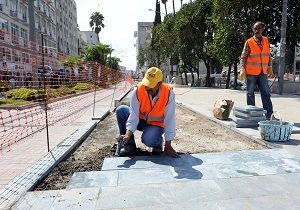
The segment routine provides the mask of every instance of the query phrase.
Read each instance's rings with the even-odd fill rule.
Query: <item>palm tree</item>
[[[161,1],[165,6],[165,10],[166,16],[168,14],[167,11],[167,9],[166,4],[168,0],[161,0]]]
[[[172,0],[173,4],[173,12],[175,15],[175,5],[174,0]]]
[[[90,23],[89,21],[90,26],[92,29],[97,35],[98,41],[100,41],[99,38],[99,34],[102,28],[106,27],[105,26],[103,22],[104,20],[104,16],[99,12],[94,12],[90,17]]]

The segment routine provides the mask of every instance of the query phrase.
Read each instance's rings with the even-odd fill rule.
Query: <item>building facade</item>
[[[99,41],[97,35],[94,31],[81,31],[81,36],[84,41],[85,41],[88,46],[98,45],[99,43]]]
[[[49,66],[52,74],[52,69],[58,71],[61,67],[58,61],[61,54],[65,56],[70,55],[78,55],[80,42],[79,37],[79,31],[77,25],[77,17],[76,4],[74,0],[0,0],[0,80],[7,80],[13,78],[22,85],[29,78],[35,77],[38,78],[43,65]]]
[[[57,45],[58,52],[63,54],[66,55],[78,55],[78,37],[77,12],[75,0],[55,0],[56,15],[56,19]]]
[[[153,26],[153,22],[138,22],[138,30],[135,32],[134,37],[137,38],[135,46],[136,48],[136,52],[138,56],[140,50],[144,48],[145,48],[150,45],[151,41],[151,33]],[[146,62],[143,68],[144,69],[135,69],[138,71],[145,71],[148,65]]]

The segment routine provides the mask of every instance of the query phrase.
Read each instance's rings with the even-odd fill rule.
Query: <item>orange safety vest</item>
[[[262,50],[255,40],[254,37],[248,39],[247,42],[250,48],[250,55],[247,57],[246,62],[246,74],[249,75],[259,75],[263,69],[263,74],[267,74],[267,72],[270,56],[270,50],[268,38],[264,36],[262,36]]]
[[[157,96],[158,98],[154,103],[152,107],[151,103],[150,98],[144,85],[138,85],[137,90],[137,98],[140,104],[140,107],[139,118],[145,120],[148,124],[158,126],[164,128],[164,118],[165,108],[168,103],[169,99],[169,96],[171,88],[170,86],[164,83],[162,83],[160,87],[159,95]]]

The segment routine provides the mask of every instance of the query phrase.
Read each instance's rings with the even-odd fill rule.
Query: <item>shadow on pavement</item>
[[[134,165],[139,161],[150,161],[156,164],[161,165],[171,166],[174,170],[174,171],[177,175],[173,178],[180,179],[201,179],[204,175],[199,171],[193,168],[193,166],[197,166],[202,164],[203,162],[202,160],[193,156],[189,154],[181,154],[179,158],[174,158],[166,156],[138,156],[130,157],[130,159],[126,160],[125,160],[123,164],[118,166],[120,168],[129,168]]]

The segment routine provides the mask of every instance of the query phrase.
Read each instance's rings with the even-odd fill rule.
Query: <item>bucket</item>
[[[272,141],[278,141],[282,142],[287,141],[289,140],[292,132],[293,126],[295,124],[288,122],[282,122],[282,120],[280,117],[280,121],[274,120],[272,120],[273,116],[272,114],[270,121],[262,121],[258,122],[259,126],[260,133],[263,140]]]

